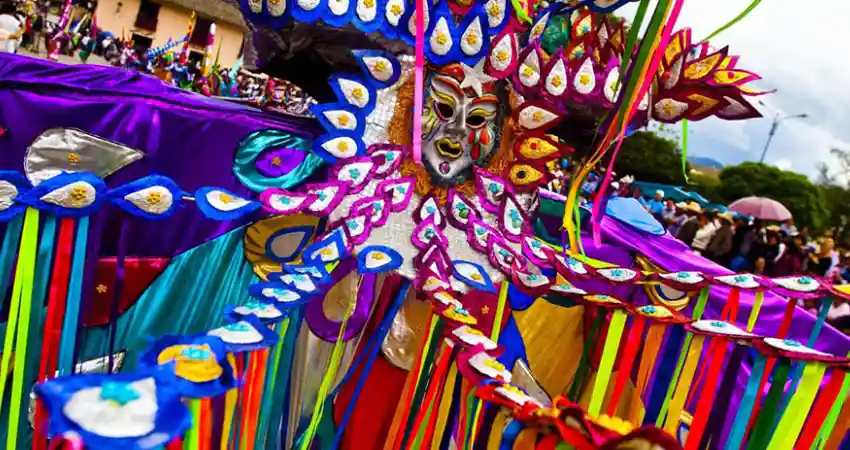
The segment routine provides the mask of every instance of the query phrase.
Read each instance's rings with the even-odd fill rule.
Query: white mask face
[[[501,122],[499,102],[494,82],[482,84],[480,95],[471,87],[465,87],[465,73],[459,64],[450,64],[430,75],[423,114],[422,147],[423,163],[439,185],[452,185],[462,183],[470,178],[472,165],[486,165],[498,144],[499,126]]]

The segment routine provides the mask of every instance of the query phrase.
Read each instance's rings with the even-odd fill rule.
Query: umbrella
[[[763,220],[774,221],[784,221],[792,218],[792,215],[785,206],[777,201],[768,198],[760,197],[747,197],[734,201],[728,208],[735,212]]]

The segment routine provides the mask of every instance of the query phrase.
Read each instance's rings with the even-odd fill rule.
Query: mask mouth
[[[454,142],[447,138],[441,138],[434,144],[439,154],[447,158],[456,159],[463,155],[463,148],[461,144]]]

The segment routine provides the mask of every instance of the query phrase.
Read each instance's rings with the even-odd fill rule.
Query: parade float
[[[681,1],[640,2],[633,27],[610,13],[626,2],[600,0],[563,3],[370,0],[245,0],[245,19],[267,34],[314,22],[348,33],[369,33],[368,48],[351,50],[322,90],[278,97],[274,113],[191,94],[139,73],[87,66],[67,66],[10,55],[0,55],[0,218],[3,222],[0,292],[9,305],[0,373],[6,448],[175,449],[344,449],[838,448],[848,428],[848,338],[823,323],[832,298],[849,296],[842,287],[811,276],[772,278],[730,272],[688,251],[632,200],[598,195],[590,206],[579,207],[581,180],[632,131],[652,120],[668,123],[714,117],[735,121],[759,116],[750,102],[758,75],[738,67],[738,57],[674,28]],[[543,190],[552,177],[547,165],[575,151],[585,152],[587,165],[575,173],[566,198]],[[803,298],[820,298],[817,318],[795,305]],[[302,98],[318,100],[304,115]]]

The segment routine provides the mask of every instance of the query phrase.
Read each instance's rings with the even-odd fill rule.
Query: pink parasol
[[[759,219],[771,221],[784,221],[793,217],[792,215],[784,205],[777,201],[768,198],[751,196],[737,200],[729,205],[729,209],[740,214],[751,216]]]

